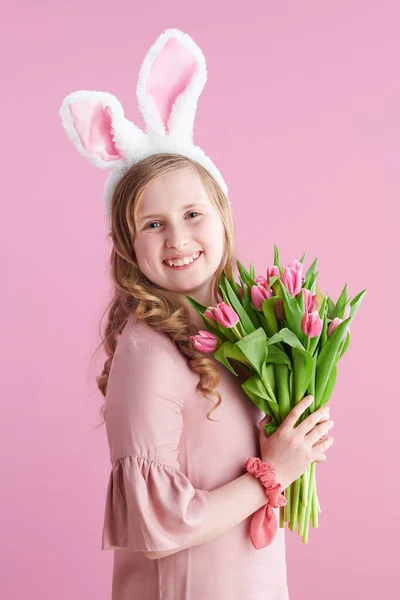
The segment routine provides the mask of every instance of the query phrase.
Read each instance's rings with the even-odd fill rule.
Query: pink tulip
[[[303,288],[304,304],[304,310],[307,312],[312,312],[315,308],[316,303],[317,295],[312,295],[310,290],[304,289]]]
[[[254,278],[256,284],[265,288],[265,290],[268,286],[268,278],[262,275],[259,275]]]
[[[191,340],[196,349],[204,353],[210,353],[215,351],[218,344],[218,340],[216,336],[212,333],[206,330],[199,330],[198,335],[190,336],[190,340]]]
[[[296,296],[301,292],[303,280],[301,270],[296,268],[289,267],[285,267],[282,274],[281,281],[287,290],[290,296]]]
[[[280,272],[278,266],[274,265],[267,267],[267,269],[266,276],[269,283],[270,278],[273,277],[278,277],[280,276]]]
[[[236,326],[239,321],[239,317],[235,311],[228,305],[224,302],[220,302],[217,306],[212,309],[216,319],[223,327],[228,328],[232,328]]]
[[[204,313],[205,316],[214,321],[216,321],[216,319],[213,313],[213,307],[208,307]]]
[[[305,312],[302,318],[301,324],[301,328],[303,332],[309,338],[313,338],[317,336],[321,333],[322,329],[323,323],[319,316],[318,311],[315,310],[309,313]]]
[[[301,276],[302,275],[303,269],[303,264],[299,261],[295,259],[294,259],[289,263],[288,267],[291,268],[292,268],[300,272]]]
[[[256,285],[251,287],[251,297],[253,305],[257,311],[261,311],[264,300],[271,297],[273,293],[271,289],[267,290],[263,285]]]
[[[337,327],[339,324],[343,322],[343,320],[337,317],[333,319],[328,328],[327,332],[327,336],[330,337],[330,336]]]
[[[277,304],[275,312],[277,317],[280,322],[283,322],[285,319],[284,303],[282,299],[279,299]]]

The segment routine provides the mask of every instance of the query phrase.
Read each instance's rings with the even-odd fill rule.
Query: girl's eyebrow
[[[193,202],[182,207],[183,210],[187,210],[194,207],[204,207],[206,206],[203,202],[199,201],[201,202]],[[147,215],[140,217],[139,218],[139,222],[145,220],[155,218],[159,218],[163,216],[161,215],[153,215],[149,214],[151,215]]]

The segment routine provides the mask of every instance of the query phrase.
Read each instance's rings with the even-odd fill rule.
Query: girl
[[[209,354],[198,352],[191,339],[204,324],[187,300],[186,294],[207,307],[218,303],[218,282],[222,271],[229,277],[236,262],[234,226],[226,185],[216,166],[191,139],[197,102],[206,80],[205,56],[191,38],[178,30],[167,30],[156,40],[142,64],[137,89],[139,105],[147,127],[145,132],[126,119],[118,99],[108,93],[80,90],[67,96],[59,112],[67,134],[81,153],[100,167],[113,169],[105,187],[105,202],[112,241],[111,269],[114,291],[103,341],[108,358],[97,381],[105,400],[101,413],[105,422],[112,466],[106,500],[102,548],[115,550],[112,589],[112,600],[288,600],[283,529],[278,529],[272,543],[256,550],[249,536],[250,517],[264,506],[270,516],[276,503],[268,493],[260,471],[275,469],[277,493],[298,478],[314,460],[322,462],[333,438],[324,439],[332,424],[325,406],[294,426],[313,399],[303,398],[269,439],[263,430],[267,420],[241,389],[240,381]],[[250,463],[260,469],[257,474],[248,467]]]
[[[218,302],[216,284],[222,271],[231,274],[235,259],[234,229],[229,203],[212,176],[202,166],[183,156],[162,154],[149,157],[132,167],[120,181],[112,201],[112,241],[111,269],[115,290],[106,329],[105,348],[109,357],[97,382],[106,399],[103,409],[112,465],[107,497],[102,549],[115,549],[112,600],[262,600],[284,600],[288,599],[283,529],[279,529],[271,546],[255,551],[248,534],[250,516],[268,501],[261,483],[243,468],[247,458],[254,456],[273,464],[282,490],[302,474],[311,461],[322,462],[333,439],[320,440],[332,426],[326,407],[315,412],[294,429],[295,422],[310,403],[309,396],[299,403],[270,439],[264,432],[266,419],[245,394],[233,375],[210,356],[196,351],[189,339],[203,323],[185,298],[185,293],[207,306]],[[214,407],[208,410],[211,397],[218,398]],[[171,266],[187,256],[186,264]]]

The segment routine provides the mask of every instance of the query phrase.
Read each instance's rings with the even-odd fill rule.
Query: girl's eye
[[[151,222],[144,228],[148,229],[146,228],[154,229],[159,227],[150,227],[153,225],[158,225],[161,223],[157,222]],[[197,215],[201,214],[196,211],[193,211],[188,214],[188,216],[195,214],[193,215]]]

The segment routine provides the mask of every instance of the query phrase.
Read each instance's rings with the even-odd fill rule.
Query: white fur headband
[[[107,168],[111,170],[104,189],[104,202],[108,228],[111,229],[111,199],[117,183],[126,171],[133,165],[148,156],[162,152],[179,154],[197,161],[213,175],[226,195],[228,190],[220,172],[201,148],[193,144],[193,129],[198,99],[207,80],[206,62],[203,53],[188,34],[176,29],[168,29],[158,37],[145,57],[140,70],[137,86],[138,104],[146,125],[146,132],[142,130],[133,123],[125,118],[122,106],[116,97],[107,92],[81,90],[70,93],[64,100],[59,112],[67,134],[80,153],[100,168]]]

